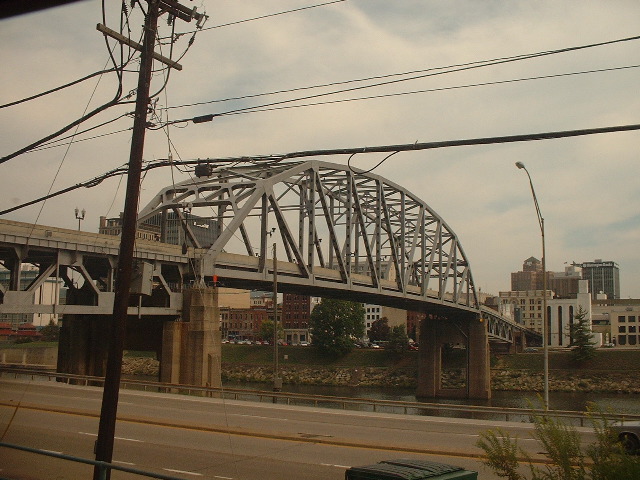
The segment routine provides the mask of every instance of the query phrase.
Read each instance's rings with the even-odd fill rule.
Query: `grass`
[[[389,367],[393,366],[397,363],[383,350],[355,349],[350,353],[337,359],[328,358],[323,356],[313,347],[285,346],[279,348],[279,356],[287,355],[287,364],[312,365],[339,366],[349,367],[364,366]],[[222,362],[232,364],[272,365],[273,361],[273,347],[260,345],[241,345],[225,344],[222,348]],[[412,358],[417,359],[417,355],[408,355]],[[408,354],[414,354],[417,352],[408,352]]]
[[[0,349],[7,349],[30,348],[56,347],[58,346],[58,342],[44,342],[40,341],[24,343],[16,343],[6,341],[8,342],[0,342]]]
[[[578,365],[572,360],[570,351],[566,350],[560,351],[551,350],[549,353],[549,368],[558,370],[621,371],[627,370],[640,364],[640,350],[626,350],[598,349],[594,358]],[[520,370],[542,370],[543,366],[543,354],[541,351],[533,353],[500,356],[498,362],[499,366],[507,369]]]

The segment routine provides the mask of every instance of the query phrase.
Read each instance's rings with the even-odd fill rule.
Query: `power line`
[[[339,155],[351,155],[375,153],[387,153],[426,150],[453,147],[512,143],[556,139],[599,134],[640,130],[640,124],[625,125],[593,128],[495,137],[488,137],[420,143],[365,147],[302,151],[283,154],[278,154],[210,159],[203,159],[180,161],[168,159],[149,162],[141,168],[145,171],[169,166],[184,165],[194,165],[205,163],[227,164],[232,163],[257,163],[278,162],[289,159]],[[126,174],[127,169],[124,165],[92,179],[14,207],[0,211],[0,216],[53,197],[81,188],[91,188],[98,185],[107,178]]]
[[[180,108],[234,100],[238,100],[257,97],[326,87],[331,86],[410,75],[414,76],[343,89],[284,100],[236,110],[233,112],[267,107],[316,98],[368,88],[377,87],[412,80],[496,65],[574,51],[636,40],[640,39],[640,35],[607,41],[538,52],[471,62],[443,67],[436,67],[400,73],[381,75],[359,79],[328,83],[313,86],[299,87],[291,89],[259,94],[255,94],[210,101],[168,107],[164,108]],[[174,121],[171,123],[182,123],[192,121],[199,123],[211,120],[219,114],[211,114]]]
[[[230,26],[236,25],[249,22],[278,16],[301,11],[343,2],[347,0],[334,0],[318,4],[302,7],[297,8],[275,13],[263,15],[251,18],[230,22],[209,27],[200,29],[200,31],[210,30]],[[179,33],[178,36],[185,35],[185,34],[194,33],[194,31]]]
[[[298,108],[302,108],[365,100],[370,100],[444,91],[514,83],[525,81],[539,80],[589,74],[626,70],[640,67],[640,64],[624,66],[565,73],[520,78],[453,86],[393,93],[324,101],[295,105],[287,105],[263,108],[259,107],[249,107],[239,110],[232,110],[217,114],[219,117]],[[69,136],[47,142],[30,151],[39,151],[66,145],[66,143],[59,143],[73,136]],[[112,132],[76,140],[78,142],[96,139],[131,130],[127,128]],[[128,113],[96,126],[77,133],[82,134],[113,122],[123,117],[132,114]],[[151,126],[152,129],[162,129],[168,126],[166,122],[159,126]]]
[[[448,73],[459,72],[472,69],[508,63],[523,60],[528,60],[536,58],[606,45],[640,39],[640,34],[636,36],[602,42],[563,48],[505,58],[467,64],[447,70],[435,72],[430,71],[426,73],[406,78],[395,79],[376,83],[373,84],[347,88],[290,99],[267,103],[260,105],[233,110],[234,113],[279,105],[333,95],[365,89],[425,78]],[[221,114],[212,113],[205,115],[200,115],[196,117],[186,118],[165,123],[163,126],[178,123],[183,123],[187,122],[200,123],[209,122],[215,118],[221,116]]]
[[[37,94],[35,94],[25,98],[0,105],[0,109],[12,106],[42,97],[43,96],[50,94],[80,83],[84,81],[99,75],[116,71],[115,67],[110,69],[95,72],[90,74],[68,83],[62,85]]]
[[[461,89],[504,84],[515,83],[525,81],[548,79],[595,73],[609,72],[623,70],[640,67],[640,65],[631,65],[627,66],[584,71],[538,76],[479,83],[437,88],[416,90],[410,91],[350,98],[317,102],[295,105],[288,105],[263,108],[259,107],[247,108],[220,113],[216,116],[224,116],[290,109],[317,106],[356,101],[386,98],[424,93],[428,93]]]

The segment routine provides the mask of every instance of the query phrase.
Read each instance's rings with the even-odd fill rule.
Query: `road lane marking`
[[[165,468],[163,468],[163,470],[168,471],[174,473],[184,474],[188,475],[199,476],[203,476],[203,474],[194,472],[180,470]]]
[[[348,466],[332,464],[322,463],[319,465],[324,466],[328,466],[332,467],[348,469],[352,467]]]
[[[226,480],[233,480],[233,477],[218,476],[214,476],[214,478],[216,478]]]
[[[131,466],[135,466],[135,463],[123,461],[115,460],[112,461],[112,462]]]
[[[114,439],[134,442],[143,443],[143,441],[138,439],[134,439],[123,437],[114,437]],[[95,433],[82,432],[78,432],[79,434],[84,435],[93,436],[97,437],[97,434]]]
[[[233,416],[246,417],[262,419],[273,420],[276,418],[274,417],[270,417],[253,415],[249,414],[229,414],[229,416]],[[288,421],[288,419],[284,418],[279,418],[276,420],[281,421]]]

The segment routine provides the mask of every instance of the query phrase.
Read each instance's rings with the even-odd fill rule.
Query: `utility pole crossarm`
[[[99,23],[98,22],[96,29],[106,35],[140,52],[143,50],[143,45],[140,44]],[[182,70],[182,65],[174,61],[155,52],[153,52],[151,57],[170,67],[180,71]]]

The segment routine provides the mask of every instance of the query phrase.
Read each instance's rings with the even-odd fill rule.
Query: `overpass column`
[[[184,291],[183,310],[182,322],[166,322],[163,333],[163,342],[161,362],[161,381],[201,386],[221,387],[221,340],[217,288],[192,288]]]
[[[421,397],[436,397],[440,391],[441,383],[441,343],[437,329],[437,321],[427,316],[422,322],[419,335],[418,365],[418,382],[416,396]]]
[[[489,343],[487,323],[480,315],[474,315],[469,319],[468,328],[468,394],[469,398],[482,399],[487,399],[491,398],[490,380],[490,360]]]

